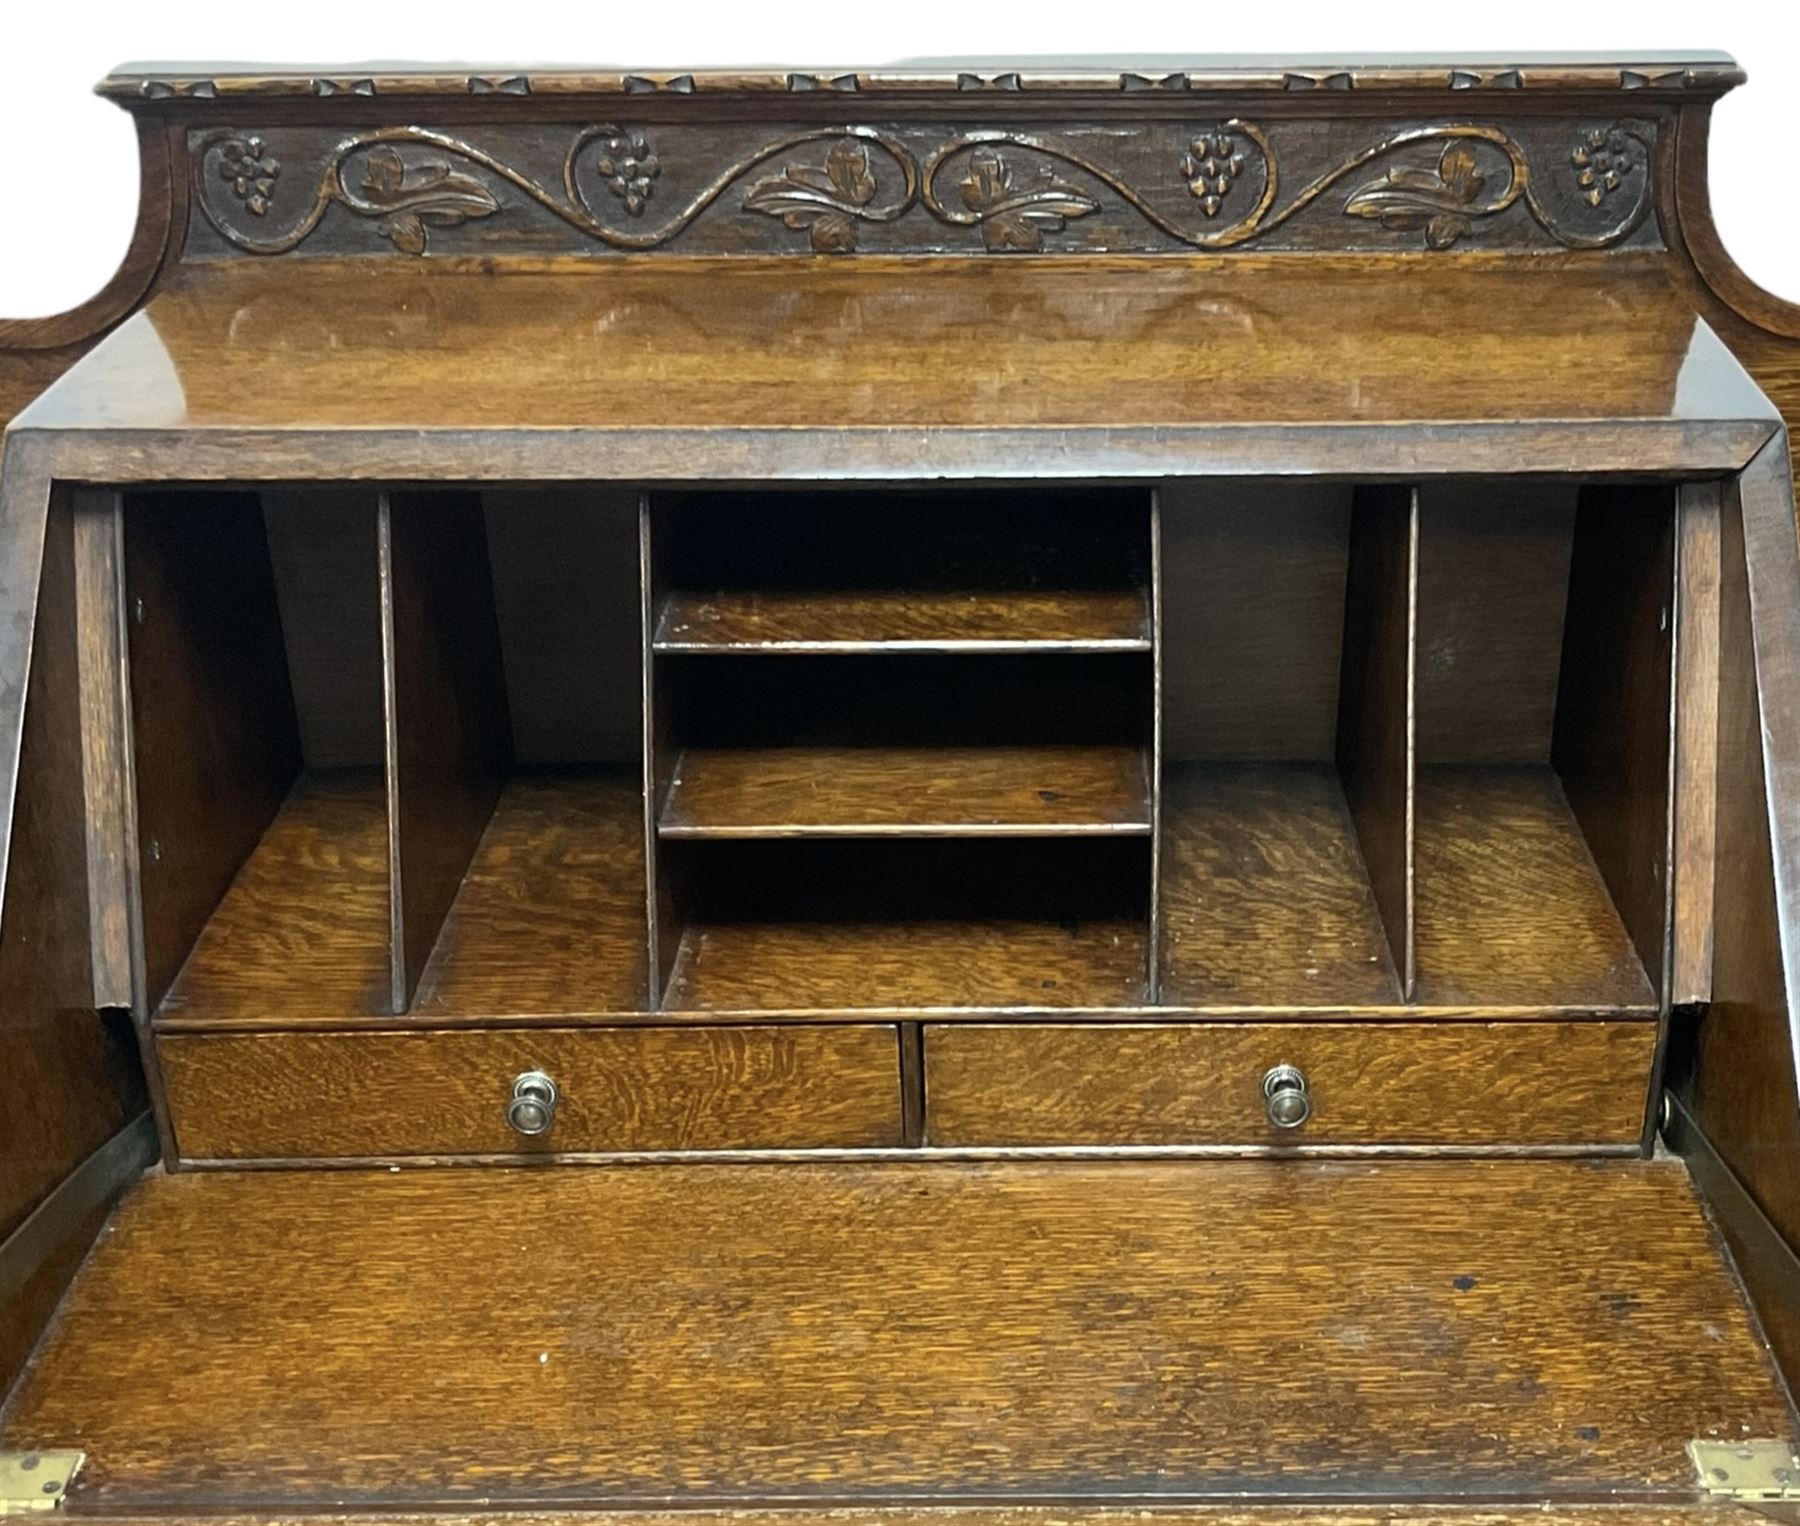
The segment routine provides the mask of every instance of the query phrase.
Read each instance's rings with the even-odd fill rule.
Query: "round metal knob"
[[[553,1126],[559,1095],[555,1082],[544,1072],[533,1071],[520,1074],[514,1081],[512,1095],[506,1110],[507,1123],[520,1136],[530,1138],[547,1135]]]
[[[1312,1109],[1305,1076],[1298,1068],[1287,1064],[1279,1064],[1264,1075],[1262,1086],[1268,1119],[1272,1126],[1282,1129],[1297,1129],[1309,1119]]]

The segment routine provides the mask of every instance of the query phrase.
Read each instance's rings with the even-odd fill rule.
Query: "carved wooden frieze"
[[[333,132],[316,127],[216,127],[192,133],[193,253],[470,255],[634,252],[855,254],[859,252],[1071,253],[1334,249],[1593,249],[1654,245],[1654,119],[1388,120],[1231,117],[1048,127],[1010,125],[693,123],[491,124],[460,129],[402,125]]]

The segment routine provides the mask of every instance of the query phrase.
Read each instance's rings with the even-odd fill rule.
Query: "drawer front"
[[[890,1025],[816,1026],[786,1025],[484,1031],[281,1033],[162,1036],[157,1044],[178,1146],[183,1159],[317,1158],[890,1146],[902,1142],[897,1029]],[[559,1091],[552,1125],[546,1134],[525,1138],[506,1119],[517,1076],[534,1070],[550,1076]]]
[[[1644,1120],[1658,1028],[1649,1021],[1409,1023],[937,1024],[925,1029],[926,1137],[938,1146],[1199,1145],[1627,1145],[1639,1140]],[[1283,1064],[1302,1073],[1310,1114],[1295,1128],[1272,1125],[1264,1077]]]

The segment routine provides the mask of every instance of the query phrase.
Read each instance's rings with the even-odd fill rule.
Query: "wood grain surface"
[[[347,1508],[550,1503],[1113,1501],[1240,1496],[1555,1502],[1692,1498],[1691,1437],[1790,1435],[1793,1418],[1720,1250],[1679,1163],[1634,1161],[918,1163],[455,1172],[196,1173],[148,1181],[127,1201],[0,1426],[8,1448],[80,1439],[90,1454],[74,1500],[82,1511]]]
[[[1653,1009],[1654,991],[1553,773],[1546,767],[1439,767],[1421,768],[1417,780],[1417,1000],[1446,1005],[1469,1000]]]
[[[1397,282],[1391,257],[1243,255],[1229,260],[1105,258],[992,262],[864,255],[853,261],[734,258],[616,262],[603,283],[569,280],[568,267],[504,273],[353,260],[189,265],[79,364],[68,380],[19,416],[24,427],[113,431],[542,429],[875,429],[920,448],[912,476],[930,476],[932,439],[901,432],[934,426],[1180,428],[1296,423],[1676,421],[1769,416],[1715,343],[1650,253],[1583,263],[1565,260],[1410,261]],[[1103,476],[1086,462],[1058,462],[1058,475]],[[1033,385],[995,388],[994,376],[1031,376]],[[414,314],[400,343],[391,315]],[[714,475],[691,460],[683,480]]]
[[[1230,480],[1171,482],[1161,489],[1165,755],[1171,760],[1325,762],[1334,757],[1351,511],[1351,492],[1343,484]]]
[[[684,872],[692,898],[664,1008],[681,1010],[1112,1006],[1147,1000],[1149,844],[1144,838],[1075,837],[1056,839],[897,839],[678,843],[689,852]]]
[[[1670,1001],[1675,1004],[1709,1000],[1712,991],[1714,918],[1713,902],[1719,753],[1721,484],[1689,484],[1678,491],[1678,571],[1676,657],[1674,825],[1672,844],[1673,897]]]
[[[661,835],[675,837],[930,835],[978,836],[1091,834],[1140,835],[1150,832],[1150,780],[1144,752],[1133,746],[1026,745],[1009,746],[753,748],[686,748],[676,766],[659,824]]]
[[[289,792],[303,757],[261,506],[252,493],[167,492],[128,495],[125,507],[125,579],[145,991],[140,996],[151,1010],[162,1000],[205,925]]]
[[[927,1025],[925,1040],[928,1142],[935,1145],[988,1146],[1095,1145],[1196,1145],[1617,1146],[1634,1144],[1640,1136],[1658,1030],[1652,1021],[1507,1023],[1484,1025],[1285,1023]],[[1271,1127],[1261,1083],[1267,1071],[1280,1064],[1298,1065],[1306,1077],[1314,1114],[1297,1129]]]
[[[419,1018],[554,1015],[644,1009],[647,999],[647,949],[641,782],[636,768],[620,765],[606,770],[535,770],[510,777],[477,848],[424,971],[411,1010]]]
[[[303,775],[210,918],[155,1015],[190,1022],[231,1021],[249,1012],[281,1013],[285,1020],[301,1021],[310,1016],[379,1015],[389,1011],[387,822],[380,774],[353,770]]]
[[[1549,760],[1561,654],[1577,496],[1574,482],[1501,480],[1424,483],[1419,490],[1416,722],[1418,763],[1541,763]]]
[[[512,758],[510,720],[481,501],[474,493],[384,493],[380,515],[390,839],[390,878],[393,888],[391,1012],[405,1013],[497,801]]]
[[[482,1031],[165,1036],[160,1043],[177,1138],[184,1159],[296,1159],[891,1146],[901,1143],[897,1035],[893,1026],[821,1026]],[[516,1076],[536,1069],[551,1075],[562,1095],[550,1133],[529,1140],[513,1133],[504,1116]]]
[[[663,605],[654,640],[658,651],[833,653],[863,650],[1147,650],[1150,642],[1147,598],[1141,589],[963,590],[763,589],[671,593]]]
[[[373,489],[264,490],[260,495],[304,760],[311,768],[379,768],[384,754],[379,574],[377,536],[377,494]]]
[[[1553,763],[1564,794],[1646,973],[1659,996],[1664,992],[1670,943],[1674,653],[1676,606],[1674,489],[1666,484],[1584,487],[1576,519],[1552,751]]]
[[[1755,476],[1727,490],[1721,522],[1717,811],[1713,997],[1699,1026],[1691,1073],[1684,1078],[1691,1110],[1704,1133],[1790,1244],[1800,1243],[1800,1079],[1794,1071],[1794,1009],[1782,903],[1793,882],[1777,877],[1775,830],[1792,832],[1791,801],[1770,802],[1789,749],[1796,712],[1785,701],[1795,682],[1792,636],[1800,611],[1782,602],[1780,623],[1770,630],[1753,599],[1758,552],[1769,559],[1769,575],[1791,574],[1794,539],[1792,507],[1779,488],[1786,473],[1779,460],[1763,460]]]
[[[1350,816],[1333,770],[1324,764],[1181,765],[1165,768],[1163,818],[1161,999],[1166,1003],[1261,1005],[1398,1003],[1401,993]]]
[[[1400,485],[1358,489],[1352,518],[1345,619],[1343,668],[1337,717],[1336,758],[1348,808],[1401,992],[1411,998],[1416,980],[1416,779],[1419,673],[1420,527],[1417,492]]]

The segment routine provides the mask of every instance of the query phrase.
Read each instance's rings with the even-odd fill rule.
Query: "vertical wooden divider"
[[[1156,1004],[1162,1001],[1162,915],[1161,911],[1164,717],[1163,690],[1161,489],[1152,489],[1149,506],[1149,534],[1150,556],[1149,580],[1152,656],[1152,728],[1150,766],[1151,867],[1146,991],[1148,1003]]]
[[[654,648],[657,597],[661,586],[659,551],[654,537],[654,509],[650,493],[639,498],[639,570],[641,658],[642,777],[648,990],[648,1006],[653,1011],[662,1010],[679,943],[672,871],[660,850],[658,822],[674,761],[667,742],[667,720],[661,700],[657,660]]]
[[[1358,488],[1352,515],[1336,749],[1340,776],[1405,1001],[1411,1001],[1415,984],[1414,804],[1416,763],[1415,719],[1419,518],[1417,490],[1398,486]]]
[[[131,746],[134,751],[142,984],[137,993],[143,1014],[154,1013],[228,888],[285,801],[302,765],[302,748],[260,499],[242,492],[134,493],[124,516],[123,542]]]
[[[497,801],[511,760],[511,734],[481,499],[473,492],[382,493],[378,511],[389,847],[392,1011],[404,1014]]]
[[[1676,642],[1676,757],[1673,796],[1671,974],[1669,1006],[1710,1001],[1712,990],[1713,928],[1713,882],[1716,847],[1716,782],[1719,700],[1722,484],[1714,481],[1685,484],[1678,491]]]
[[[1576,518],[1551,759],[1619,915],[1659,998],[1668,988],[1671,830],[1672,826],[1675,530],[1671,487],[1591,486],[1583,488]]]

